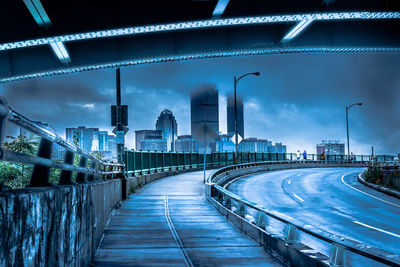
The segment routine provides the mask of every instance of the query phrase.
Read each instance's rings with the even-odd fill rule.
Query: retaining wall
[[[121,199],[121,180],[111,180],[97,183],[39,188],[33,188],[10,191],[0,194],[0,266],[88,266],[92,258],[111,211]]]
[[[124,179],[118,179],[86,184],[34,188],[6,191],[0,194],[0,266],[89,266],[94,256],[104,230],[112,211],[121,200],[139,187],[164,177],[191,171],[196,171],[201,169],[184,169],[136,176]]]

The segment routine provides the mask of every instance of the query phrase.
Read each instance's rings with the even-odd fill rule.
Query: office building
[[[167,152],[167,140],[163,139],[144,139],[140,141],[140,146],[142,151],[162,151]]]
[[[268,139],[257,139],[256,146],[256,151],[259,153],[267,153],[271,152],[272,144],[272,142],[267,140]]]
[[[235,152],[235,145],[233,141],[230,139],[233,137],[225,134],[223,134],[219,136],[219,140],[216,141],[216,152]]]
[[[155,151],[167,151],[167,140],[163,139],[162,132],[161,130],[138,130],[140,131],[135,131],[135,140],[136,150],[141,151],[139,150],[148,151],[146,150]]]
[[[227,129],[228,135],[234,135],[235,131],[235,106],[234,95],[229,95],[227,98]],[[239,135],[243,138],[244,138],[244,115],[243,100],[241,97],[237,96],[236,102],[237,104],[237,131]]]
[[[175,143],[176,145],[176,152],[198,152],[198,148],[200,144],[194,139],[193,139],[191,135],[181,135],[180,137],[179,135]]]
[[[191,96],[191,130],[192,136],[195,136],[195,131],[206,123],[210,127],[218,134],[219,132],[219,125],[218,102],[218,90],[211,86],[204,86],[196,90],[192,91]]]
[[[97,131],[93,133],[92,148],[91,150],[94,151],[108,151],[108,132],[106,131]]]
[[[286,153],[286,146],[281,143],[275,143],[275,145],[272,145],[272,142],[265,139],[250,138],[246,138],[239,143],[238,148],[238,152],[247,152],[268,153]]]
[[[111,151],[112,156],[116,158],[117,152],[116,136],[114,135],[108,135],[108,150]]]
[[[272,153],[286,153],[286,145],[284,145],[281,143],[275,143],[275,145],[271,146],[271,148],[269,152]]]
[[[161,112],[160,115],[157,120],[156,125],[156,129],[162,131],[162,138],[166,140],[167,142],[167,150],[165,151],[175,151],[175,141],[177,138],[177,123],[173,114],[171,111],[166,109]]]
[[[316,145],[317,155],[321,155],[324,151],[326,155],[344,155],[345,153],[345,145],[344,143],[340,143],[340,141],[336,140],[322,140],[321,143]]]
[[[66,140],[72,144],[77,145],[77,146],[85,151],[90,152],[92,148],[92,145],[94,133],[99,131],[99,128],[87,128],[83,126],[80,126],[76,128],[66,128]]]
[[[238,146],[238,152],[257,152],[257,138],[246,138],[241,141]]]

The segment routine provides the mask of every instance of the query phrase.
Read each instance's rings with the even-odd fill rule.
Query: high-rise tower
[[[175,145],[175,141],[177,138],[177,123],[173,114],[171,111],[166,109],[161,112],[160,115],[157,120],[156,125],[156,129],[162,131],[162,138],[166,140],[167,140],[167,151],[174,151],[176,150]]]
[[[191,129],[192,135],[196,129],[200,127],[205,123],[210,127],[218,134],[219,132],[219,126],[218,103],[218,91],[212,86],[204,86],[196,90],[192,91],[191,96]]]

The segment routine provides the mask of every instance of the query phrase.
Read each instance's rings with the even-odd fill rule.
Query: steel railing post
[[[41,166],[39,165],[35,165],[33,169],[29,186],[32,187],[49,186],[53,186],[49,183],[50,167]],[[51,159],[52,156],[53,144],[51,141],[45,138],[41,138],[37,154],[37,156],[42,158]]]
[[[261,211],[258,211],[256,221],[256,225],[259,227],[263,229],[265,229],[267,224],[267,218],[265,213]]]
[[[76,182],[79,183],[84,183],[86,180],[86,174],[81,172],[78,172],[76,178]],[[87,166],[87,160],[88,160],[86,156],[81,155],[80,157],[79,166],[80,167],[86,168]]]
[[[94,180],[95,175],[92,173],[91,173],[87,175],[87,181],[89,182],[93,182]],[[96,170],[96,164],[95,160],[92,159],[90,163],[90,169],[92,170]]]
[[[329,260],[330,266],[346,266],[346,264],[345,258],[346,260],[345,253],[346,249],[342,246],[338,244],[334,243],[331,246],[330,255]]]
[[[9,112],[9,109],[6,101],[4,98],[0,97],[0,147],[2,146],[5,130],[5,126]],[[2,155],[0,153],[0,159]]]
[[[72,184],[72,171],[63,170],[60,175],[59,185],[68,185]],[[68,164],[73,165],[74,161],[75,153],[71,151],[67,150],[65,152],[64,159],[64,163]]]
[[[284,238],[286,243],[288,244],[292,244],[295,243],[296,239],[296,227],[294,225],[287,223],[285,229],[285,234]]]

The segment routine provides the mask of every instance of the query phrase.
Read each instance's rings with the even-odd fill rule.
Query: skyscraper
[[[227,100],[227,129],[228,135],[232,136],[235,132],[235,108],[234,95],[228,95]],[[244,117],[243,100],[241,97],[237,96],[236,103],[237,101],[237,131],[239,135],[243,138],[244,138]]]
[[[166,140],[167,142],[167,151],[174,151],[176,150],[175,145],[175,141],[177,138],[177,124],[172,112],[171,111],[166,109],[161,112],[160,115],[157,120],[156,125],[156,129],[162,131],[162,138]]]
[[[191,96],[191,130],[192,136],[196,129],[200,127],[205,123],[210,127],[218,134],[219,132],[219,127],[218,104],[218,91],[212,86],[204,86],[196,90],[192,91]]]

